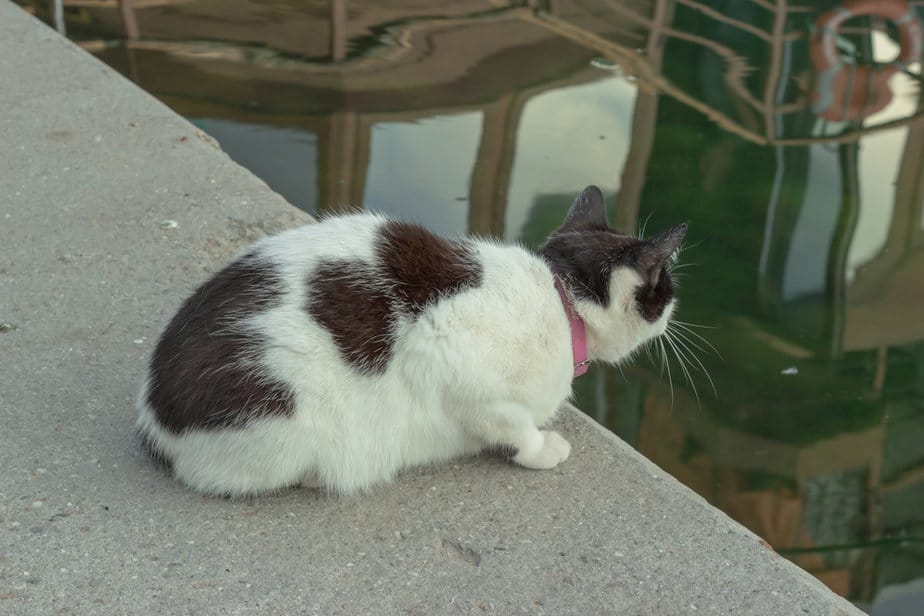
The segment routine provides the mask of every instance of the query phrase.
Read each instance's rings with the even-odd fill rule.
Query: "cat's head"
[[[648,239],[643,240],[616,232],[608,225],[603,194],[597,186],[588,186],[574,201],[562,225],[550,235],[540,250],[557,274],[562,277],[574,298],[576,311],[584,319],[587,331],[589,355],[591,359],[615,363],[627,356],[640,345],[664,332],[676,304],[675,287],[670,271],[687,229],[687,224],[680,224]]]

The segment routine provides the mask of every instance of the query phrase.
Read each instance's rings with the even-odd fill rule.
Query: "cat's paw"
[[[551,469],[568,458],[571,447],[568,441],[555,431],[544,430],[539,432],[543,442],[541,446],[533,452],[520,452],[513,458],[514,462],[531,469]]]

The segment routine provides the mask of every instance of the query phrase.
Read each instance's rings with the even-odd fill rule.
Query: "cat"
[[[248,496],[302,484],[342,494],[359,493],[390,480],[403,468],[443,461],[489,449],[507,449],[515,463],[530,469],[551,469],[569,457],[570,445],[559,433],[543,428],[571,394],[572,381],[588,360],[616,363],[665,330],[676,304],[670,269],[688,227],[684,223],[646,240],[617,233],[608,225],[602,191],[590,185],[575,199],[566,217],[536,253],[519,246],[472,238],[449,240],[414,225],[367,213],[337,216],[259,240],[193,293],[167,326],[153,351],[138,398],[138,433],[145,448],[187,486],[210,495]]]

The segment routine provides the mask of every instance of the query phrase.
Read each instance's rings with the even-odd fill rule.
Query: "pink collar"
[[[575,378],[586,373],[588,369],[590,361],[588,358],[585,325],[581,317],[577,315],[571,302],[564,289],[562,282],[558,275],[554,275],[555,285],[558,292],[567,317],[569,321],[571,334],[574,371],[573,377]]]

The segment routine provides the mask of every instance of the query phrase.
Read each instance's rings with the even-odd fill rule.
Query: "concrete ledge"
[[[141,457],[133,440],[133,398],[144,360],[161,328],[183,297],[237,249],[259,236],[309,219],[224,155],[209,139],[155,100],[5,0],[0,0],[0,179],[0,324],[0,367],[0,613],[272,613],[731,614],[847,614],[859,612],[578,411],[566,408],[557,424],[575,447],[570,460],[552,472],[530,472],[488,457],[405,473],[397,483],[368,497],[339,500],[301,489],[245,502],[203,498],[170,481]]]

